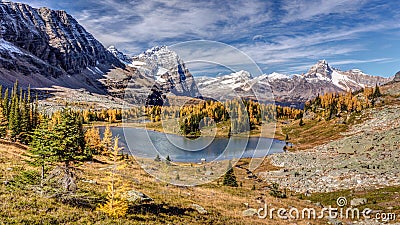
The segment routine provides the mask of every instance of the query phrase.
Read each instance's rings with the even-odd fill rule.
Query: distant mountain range
[[[30,85],[34,88],[54,88],[59,86],[71,89],[83,89],[93,93],[127,99],[130,103],[143,104],[162,104],[166,95],[223,100],[239,96],[253,98],[256,94],[258,99],[267,100],[272,97],[269,93],[273,93],[276,101],[281,104],[292,104],[299,105],[319,94],[330,92],[354,91],[367,86],[379,85],[390,81],[391,79],[368,75],[358,70],[343,71],[330,67],[326,61],[320,61],[306,73],[301,75],[287,75],[276,73],[254,77],[246,71],[241,71],[223,76],[213,77],[200,77],[194,78],[179,55],[167,47],[154,47],[137,56],[130,57],[112,46],[107,49],[78,23],[72,16],[63,11],[42,8],[36,9],[26,4],[7,2],[0,2],[1,19],[0,24],[0,83],[9,87],[17,78],[23,86]]]
[[[333,92],[354,91],[369,86],[381,85],[390,81],[393,78],[386,78],[368,75],[357,69],[347,71],[343,71],[331,67],[326,60],[321,60],[309,69],[307,73],[300,75],[296,74],[292,75],[288,75],[277,73],[267,74],[256,77],[252,77],[247,71],[241,71],[227,75],[213,78],[207,77],[202,77],[196,78],[196,82],[201,93],[206,96],[214,96],[217,100],[222,100],[233,97],[226,94],[231,93],[230,95],[245,95],[256,92],[258,96],[262,100],[263,93],[272,92],[276,102],[285,105],[293,105],[300,106],[306,101],[317,96],[319,94],[323,94]]]

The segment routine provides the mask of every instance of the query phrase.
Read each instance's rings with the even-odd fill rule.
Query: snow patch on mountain
[[[275,73],[272,73],[268,75],[267,76],[268,80],[276,80],[285,79],[289,79],[291,78],[287,75],[282,74],[274,72]]]
[[[340,72],[334,71],[332,73],[332,80],[331,78],[332,83],[343,90],[350,91],[352,91],[352,88],[348,85],[351,84],[354,88],[354,86],[358,86],[364,88],[365,86],[366,85],[357,83],[349,78],[348,76],[338,73]]]
[[[20,49],[11,43],[4,40],[5,39],[0,39],[0,51],[4,51],[20,54],[24,54]]]
[[[160,76],[165,74],[168,73],[168,69],[161,67],[159,67],[158,70],[157,75]]]
[[[146,65],[146,63],[141,61],[137,61],[133,60],[129,65],[128,63],[128,66],[136,68],[139,68]]]

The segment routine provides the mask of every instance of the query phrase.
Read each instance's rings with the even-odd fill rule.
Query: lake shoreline
[[[229,160],[243,158],[262,158],[272,153],[282,153],[286,142],[277,139],[266,137],[245,137],[241,136],[221,137],[200,137],[196,139],[190,139],[179,135],[166,133],[145,129],[142,127],[133,127],[111,126],[110,129],[114,136],[119,136],[121,147],[126,148],[123,152],[137,157],[141,157],[153,159],[158,155],[163,158],[169,156],[173,161],[198,163],[203,159],[207,161],[220,160]],[[104,132],[106,126],[99,126],[100,133]]]
[[[188,138],[192,138],[195,139],[199,137],[215,137],[222,138],[239,137],[249,138],[251,137],[268,138],[272,138],[280,141],[284,141],[283,135],[277,135],[275,125],[274,126],[273,130],[266,133],[261,132],[262,126],[259,126],[257,130],[253,130],[247,133],[249,134],[244,133],[234,134],[230,135],[226,134],[217,133],[213,135],[202,134],[198,136],[183,135],[178,133],[167,130],[162,127],[157,127],[152,123],[125,123],[121,122],[117,123],[99,122],[92,123],[83,125],[86,127],[105,127],[105,126],[125,128],[140,128],[145,130],[158,132],[166,134],[171,134],[180,136]]]

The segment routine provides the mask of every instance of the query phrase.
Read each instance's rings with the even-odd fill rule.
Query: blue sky
[[[183,41],[200,40],[219,41],[236,47],[255,60],[264,73],[280,72],[289,74],[304,72],[319,59],[325,59],[333,66],[343,70],[358,68],[369,74],[385,76],[391,76],[400,70],[400,3],[396,0],[303,0],[259,1],[240,0],[234,1],[202,1],[190,0],[186,1],[168,0],[163,1],[139,0],[67,0],[63,1],[49,0],[20,0],[35,7],[46,6],[53,9],[65,10],[72,15],[90,32],[106,46],[113,45],[130,54],[137,54],[157,45],[172,45]]]

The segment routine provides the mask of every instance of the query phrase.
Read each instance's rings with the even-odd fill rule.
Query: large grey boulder
[[[350,203],[351,206],[356,206],[363,205],[367,203],[367,199],[365,198],[354,198],[356,199],[352,199]]]
[[[252,208],[250,208],[248,209],[243,211],[242,214],[243,216],[247,217],[251,217],[257,214],[258,213],[256,209]]]
[[[198,212],[199,214],[203,214],[204,215],[209,213],[201,206],[197,204],[192,204],[191,207],[192,208]]]
[[[154,200],[145,194],[141,192],[133,190],[131,190],[127,192],[127,199],[129,203],[144,203],[153,201]]]

